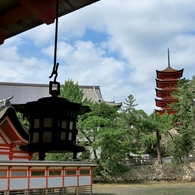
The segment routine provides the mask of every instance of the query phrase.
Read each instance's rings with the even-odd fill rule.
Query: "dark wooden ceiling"
[[[48,24],[48,25],[54,22],[56,14],[55,8],[56,2],[56,0],[0,0],[0,44],[3,44],[4,40],[11,37],[28,30],[33,28],[44,23]],[[72,12],[83,7],[91,4],[99,0],[59,0],[59,12],[58,17],[62,16]]]

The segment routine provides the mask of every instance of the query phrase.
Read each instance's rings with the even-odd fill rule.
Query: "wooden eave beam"
[[[0,15],[0,27],[1,29],[19,21],[31,15],[34,15],[44,23],[49,24],[53,23],[55,19],[55,8],[52,8],[52,7],[54,0],[47,0],[47,4],[45,5],[46,4],[42,1],[23,0],[20,0],[20,4],[18,4],[8,10]]]
[[[29,11],[23,8],[24,7],[20,4],[17,4],[17,5],[8,10],[4,13],[3,12],[0,16],[0,28],[3,28],[8,26],[18,21],[23,19],[24,18],[28,17],[31,13],[29,13]]]
[[[6,37],[6,35],[4,31],[2,31],[4,30],[0,28],[0,44],[3,44]]]
[[[3,29],[4,28],[5,28],[13,23],[14,23],[29,15],[28,11],[22,9],[24,8],[19,4],[18,4],[16,5],[0,15],[0,44],[3,44],[5,39],[6,39],[6,34]]]
[[[3,44],[5,39],[6,39],[6,33],[4,32],[4,28],[8,27],[13,24],[19,21],[32,15],[36,16],[39,19],[44,23],[49,24],[53,23],[55,19],[55,13],[56,15],[55,6],[53,9],[52,5],[55,3],[55,0],[47,0],[47,2],[45,6],[45,1],[24,0],[20,0],[20,3],[19,3],[15,5],[5,12],[0,14],[0,44]]]
[[[31,15],[35,15],[38,18],[44,23],[49,24],[53,23],[55,19],[56,13],[55,7],[52,7],[52,5],[55,5],[55,0],[47,0],[47,2],[44,1],[46,0],[41,0],[37,1],[33,0],[19,0],[22,5],[23,5],[24,9],[28,10],[31,14]]]
[[[7,6],[1,8],[0,15],[0,44],[2,44],[3,43],[5,39],[9,38],[25,31],[40,25],[44,23],[49,24],[53,23],[56,17],[56,0],[15,0],[5,3],[5,4],[0,0],[0,7],[1,5],[5,5]],[[59,0],[59,10],[58,15],[59,17],[65,15],[74,11],[81,8],[96,2],[97,0]]]

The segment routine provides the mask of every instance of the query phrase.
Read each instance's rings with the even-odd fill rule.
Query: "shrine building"
[[[173,69],[170,65],[170,61],[169,48],[168,51],[168,66],[166,69],[159,71],[160,70],[156,70],[156,76],[157,74],[156,83],[156,89],[155,87],[156,93],[156,97],[158,98],[155,98],[156,106],[160,108],[155,111],[160,115],[166,112],[169,114],[175,114],[176,112],[172,109],[170,108],[169,104],[170,104],[174,102],[178,102],[178,100],[173,97],[172,96],[172,92],[176,91],[177,88],[177,84],[180,78],[182,77],[184,69],[179,70]]]

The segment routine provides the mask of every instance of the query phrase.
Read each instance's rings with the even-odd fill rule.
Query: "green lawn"
[[[128,193],[131,195],[131,194],[134,195],[140,195],[138,194],[147,195],[194,195],[195,193],[195,188],[191,189],[187,188],[159,188],[161,187],[154,189],[148,189],[144,191],[141,192],[141,189],[140,191],[138,190],[132,193]]]
[[[195,195],[195,182],[185,183],[161,182],[157,182],[159,183],[136,184],[123,184],[125,185],[119,184],[94,184],[93,187],[93,195]]]

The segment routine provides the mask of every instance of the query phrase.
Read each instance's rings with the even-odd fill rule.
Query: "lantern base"
[[[29,144],[24,146],[20,146],[20,149],[24,151],[33,152],[38,152],[42,151],[48,153],[46,152],[51,153],[60,153],[71,152],[76,153],[85,151],[85,148],[83,146],[79,146],[74,144],[68,143],[64,144],[60,143],[50,143],[46,144],[48,143],[41,144],[37,143],[38,144]]]

